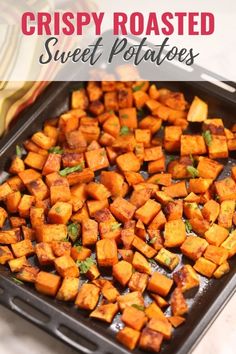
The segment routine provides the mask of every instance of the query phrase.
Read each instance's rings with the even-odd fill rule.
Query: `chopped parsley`
[[[145,82],[143,82],[139,85],[137,85],[133,87],[133,92],[135,92],[141,90],[145,84]]]
[[[210,130],[206,130],[206,131],[202,133],[202,135],[208,147],[209,146],[210,146],[212,142],[212,136]]]
[[[186,220],[185,223],[186,232],[189,233],[192,231],[192,226],[189,220]]]
[[[14,277],[12,277],[12,280],[16,283],[21,285],[25,283],[20,280]]]
[[[77,165],[72,167],[67,167],[64,169],[60,171],[59,172],[60,175],[65,177],[66,176],[71,173],[78,171],[79,171],[79,172],[83,170],[84,165],[85,164],[81,163]]]
[[[175,160],[175,156],[171,155],[169,157],[169,162],[174,161]]]
[[[122,224],[120,223],[115,222],[115,223],[112,224],[110,228],[110,231],[114,231],[120,228]]]
[[[18,145],[16,145],[16,156],[20,158],[22,158],[23,152],[22,148]]]
[[[60,214],[59,213],[61,212],[61,208],[60,207],[56,207],[55,209],[56,213]]]
[[[72,223],[67,226],[67,231],[70,239],[74,242],[75,242],[75,241],[78,237],[80,233],[80,225],[75,223]]]
[[[193,179],[194,178],[199,177],[199,173],[197,169],[194,167],[189,165],[188,167],[187,165],[187,170]]]
[[[56,146],[51,148],[47,151],[50,153],[55,154],[63,154],[64,152],[64,150],[59,147],[61,146]]]
[[[132,304],[131,306],[141,311],[144,311],[145,309],[145,307],[137,304]]]
[[[150,244],[154,244],[157,240],[157,237],[156,236],[154,237],[150,240]]]
[[[122,126],[120,130],[120,135],[127,135],[131,132],[130,131],[129,127],[125,126]]]
[[[96,264],[95,260],[90,257],[87,258],[83,261],[77,261],[76,263],[79,267],[81,275],[82,274],[86,274],[89,270],[91,267],[92,266]]]
[[[150,264],[155,265],[156,265],[156,263],[154,259],[150,258],[149,257],[148,261]]]

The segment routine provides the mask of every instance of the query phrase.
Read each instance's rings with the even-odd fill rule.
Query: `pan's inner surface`
[[[170,342],[165,342],[161,352],[166,353],[174,353],[178,351],[189,336],[190,336],[193,329],[198,323],[202,316],[207,312],[209,307],[221,293],[225,286],[235,273],[236,265],[236,260],[230,260],[231,272],[219,280],[201,278],[200,288],[186,294],[189,307],[189,311],[186,323],[174,331],[174,335]],[[41,129],[43,123],[46,119],[54,117],[69,109],[69,99],[71,90],[78,84],[74,83],[68,83],[60,93],[48,105],[46,100],[41,112],[24,130],[20,131],[13,136],[9,135],[11,138],[8,142],[7,146],[1,146],[0,157],[0,170],[2,171],[0,177],[3,180],[7,176],[6,172],[10,157],[14,154],[16,144],[21,144],[24,140],[28,138],[36,131]],[[196,88],[194,84],[186,83],[157,83],[157,87],[166,87],[172,90],[183,92],[190,103],[195,94],[209,103],[209,116],[213,118],[218,117],[222,118],[226,126],[229,127],[234,123],[235,117],[235,113],[234,108],[223,101],[212,95]],[[116,316],[111,326],[89,319],[86,312],[76,309],[73,304],[63,303],[53,299],[37,294],[40,298],[54,306],[61,312],[65,313],[104,336],[109,338],[115,341],[114,335],[122,326],[120,319],[120,313]],[[230,158],[226,161],[220,161],[225,164],[225,168],[219,178],[222,178],[229,175],[231,167],[236,163],[235,154],[231,154]],[[181,262],[173,272],[177,271],[183,264],[188,263],[194,265],[191,261],[180,254],[179,250],[172,250],[181,256]],[[195,133],[200,132],[201,126],[196,124],[189,126],[188,133]],[[156,264],[152,268],[166,274],[171,275],[171,272],[164,269]],[[1,267],[0,270],[5,277],[11,277],[10,273],[5,267]],[[36,293],[33,287],[29,285],[20,285],[26,287],[31,292]],[[145,299],[146,305],[151,301],[150,297],[146,294]],[[106,276],[111,279],[111,274],[107,272]],[[142,353],[138,349],[134,353]],[[162,135],[163,131],[161,131],[157,134]],[[168,307],[166,314],[170,312]],[[142,172],[146,175],[146,170]],[[60,82],[56,85],[62,85]],[[51,268],[45,268],[47,271]],[[122,294],[122,288],[119,289]]]

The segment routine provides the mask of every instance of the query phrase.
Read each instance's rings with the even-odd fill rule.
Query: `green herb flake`
[[[122,224],[120,223],[115,222],[115,223],[112,224],[110,228],[110,231],[114,231],[120,228]]]
[[[145,112],[143,109],[139,109],[137,112],[137,114],[138,118],[142,118],[144,116]]]
[[[155,182],[157,184],[161,183],[160,182],[160,179],[156,179]]]
[[[61,212],[61,208],[60,207],[56,207],[55,209],[56,213],[60,214],[59,213]]]
[[[193,167],[194,166],[195,160],[192,154],[190,154],[190,159],[192,163]]]
[[[169,157],[169,162],[171,162],[175,160],[175,156],[171,155]]]
[[[164,262],[166,266],[170,266],[172,262],[170,256],[169,258],[166,254],[164,257]]]
[[[20,280],[14,277],[12,277],[12,280],[16,283],[22,285],[25,283]]]
[[[154,237],[150,240],[150,244],[154,244],[157,240],[157,237],[156,236]]]
[[[79,267],[81,275],[82,274],[86,274],[89,270],[91,267],[92,266],[96,264],[95,260],[90,257],[87,258],[83,261],[77,261],[76,263]]]
[[[186,220],[185,223],[186,232],[189,233],[192,231],[192,226],[189,220]]]
[[[131,132],[130,131],[129,127],[125,126],[122,126],[120,130],[120,135],[127,135]]]
[[[80,253],[82,251],[83,247],[82,245],[78,245],[74,247],[76,248],[76,250]]]
[[[188,172],[191,176],[193,178],[199,177],[199,173],[197,169],[194,167],[189,165],[188,167],[187,165],[187,170]]]
[[[114,114],[114,110],[110,110],[108,113],[112,115]]]
[[[132,304],[131,306],[141,311],[145,311],[145,307],[137,304]]]
[[[59,172],[60,176],[63,176],[64,177],[71,173],[78,171],[81,172],[83,169],[84,165],[85,164],[81,163],[77,165],[72,167],[67,167],[64,169],[60,171]]]
[[[56,154],[60,154],[60,155],[64,153],[64,150],[59,147],[61,146],[54,146],[56,147],[51,147],[48,151],[49,153]]]
[[[70,238],[74,243],[77,238],[80,232],[80,225],[78,224],[72,223],[67,226],[67,231]]]
[[[23,152],[22,148],[18,145],[16,145],[16,156],[20,158],[22,158]]]
[[[129,115],[128,114],[125,114],[121,115],[121,118],[126,119],[130,118],[129,117]]]
[[[156,266],[156,263],[154,259],[150,258],[148,260],[149,263],[155,266]]]
[[[208,147],[209,146],[210,146],[212,142],[212,136],[210,130],[206,130],[206,131],[202,133],[202,135]]]
[[[145,82],[143,82],[139,85],[137,85],[133,87],[133,92],[135,92],[141,90],[145,84]]]

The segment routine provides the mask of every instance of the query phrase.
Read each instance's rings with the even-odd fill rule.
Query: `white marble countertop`
[[[0,305],[0,354],[50,354],[54,353],[59,354],[76,354],[77,352],[62,343],[22,318]],[[235,354],[235,339],[236,317],[236,293],[234,296],[226,306],[202,339],[192,354],[200,354],[204,353],[211,354]]]

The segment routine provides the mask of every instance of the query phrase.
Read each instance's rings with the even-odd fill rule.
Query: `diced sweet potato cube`
[[[184,156],[192,154],[193,155],[202,155],[206,154],[207,151],[206,146],[204,139],[201,135],[182,135],[181,138],[181,156]]]
[[[145,188],[138,190],[134,190],[130,198],[130,203],[131,203],[138,208],[145,204],[149,199],[150,198],[152,193],[152,189],[150,188]]]
[[[218,265],[220,265],[226,261],[228,257],[228,253],[226,249],[222,247],[212,246],[214,245],[209,245],[206,250],[204,254],[204,257],[209,260],[213,262]]]
[[[36,240],[35,239],[35,231],[32,229],[23,225],[22,226],[22,231],[24,239],[28,239],[32,241]]]
[[[213,224],[205,233],[205,237],[208,243],[215,246],[220,246],[222,243],[227,237],[229,233],[230,232],[226,229],[216,224]]]
[[[79,245],[80,246],[76,246],[72,247],[71,252],[71,256],[74,260],[75,261],[82,261],[91,256],[92,251],[90,249]],[[66,242],[69,244],[71,243]],[[55,251],[54,252],[55,254]]]
[[[31,207],[30,210],[30,219],[32,227],[35,228],[44,224],[45,218],[44,213],[44,209],[42,208],[35,207]]]
[[[32,240],[25,240],[12,244],[12,249],[15,256],[16,257],[18,258],[24,256],[29,256],[35,253],[34,247],[31,241]]]
[[[119,197],[118,196],[110,206],[110,209],[112,213],[119,221],[124,222],[125,222],[131,219],[133,216],[136,208],[129,202],[123,198]]]
[[[26,266],[30,266],[30,264],[28,260],[27,260],[25,256],[20,257],[15,259],[12,259],[8,261],[8,264],[10,268],[11,272],[19,272],[22,268]]]
[[[37,199],[35,200],[42,200],[46,199],[49,195],[49,191],[48,188],[41,178],[38,179],[33,181],[27,184],[27,188],[32,195]]]
[[[21,198],[21,194],[20,191],[16,191],[16,192],[11,193],[6,196],[6,204],[8,212],[12,213],[16,213],[18,210],[18,206],[20,202]]]
[[[0,207],[0,228],[2,228],[4,224],[6,219],[7,219],[8,214],[4,208]]]
[[[96,244],[96,248],[97,260],[100,267],[110,267],[116,264],[118,261],[117,246],[115,240],[109,239],[101,239],[103,240],[99,240]]]
[[[165,319],[165,316],[163,312],[159,306],[154,302],[152,302],[145,308],[145,312],[148,318],[150,319],[154,318],[159,319]]]
[[[151,199],[149,199],[143,206],[136,210],[135,214],[135,218],[142,221],[145,224],[149,224],[152,220],[157,214],[160,210],[161,209],[161,205],[153,200]]]
[[[27,156],[24,161],[25,164],[34,169],[42,170],[47,158],[46,156],[33,152],[29,152]]]
[[[120,295],[117,299],[119,306],[120,310],[122,311],[127,307],[134,305],[141,306],[139,307],[144,307],[144,300],[140,292],[136,291],[128,293],[127,293],[123,295]]]
[[[141,239],[139,237],[135,236],[132,243],[133,247],[134,247],[148,258],[152,258],[156,255],[157,251]]]
[[[11,251],[8,246],[0,246],[0,264],[4,265],[4,263],[5,265],[8,261],[13,260],[14,257]]]
[[[36,238],[38,242],[46,242],[59,241],[63,241],[66,239],[67,235],[67,229],[65,225],[61,224],[55,224],[51,225],[49,224],[45,224],[38,227],[37,226],[36,233]]]
[[[78,277],[79,275],[79,268],[71,257],[67,255],[62,255],[64,256],[59,257],[54,260],[54,264],[57,271],[63,278],[66,277]]]
[[[56,141],[52,138],[47,136],[42,132],[41,131],[36,133],[31,137],[31,138],[34,143],[41,148],[47,150],[53,146],[55,142]]]
[[[23,217],[29,217],[30,211],[31,206],[34,204],[35,198],[34,196],[27,195],[23,195],[21,199],[19,204],[18,205],[18,211],[20,216]]]
[[[220,210],[220,206],[216,201],[212,199],[213,200],[208,201],[204,206],[202,210],[202,214],[205,219],[211,223],[214,223],[216,220],[219,214]]]
[[[225,136],[219,135],[211,134],[211,141],[208,147],[209,155],[210,159],[227,158],[228,156],[228,148],[227,141]]]
[[[213,275],[214,275],[214,277],[218,279],[222,277],[222,276],[226,274],[230,271],[230,267],[228,262],[225,262],[221,264],[216,270]]]
[[[132,275],[132,271],[133,269],[131,264],[123,260],[113,265],[112,274],[115,279],[123,286],[125,286],[129,281]]]
[[[154,272],[151,277],[148,284],[148,290],[158,294],[162,296],[166,296],[169,292],[173,284],[173,280],[158,272]]]
[[[46,295],[52,296],[55,297],[57,292],[60,285],[60,276],[50,273],[42,271],[40,271],[37,275],[35,285],[37,291]]]
[[[172,201],[167,203],[164,208],[166,216],[168,221],[181,219],[183,214],[183,201],[181,200],[177,200],[172,202]]]
[[[25,266],[17,273],[16,274],[16,278],[22,281],[31,283],[35,283],[37,278],[37,276],[39,272],[39,268],[31,266]],[[51,273],[46,273],[49,274]],[[47,295],[49,295],[48,293]]]
[[[133,267],[138,271],[144,273],[148,274],[149,276],[151,273],[151,268],[149,263],[145,257],[141,254],[139,252],[135,252],[134,255],[132,262]]]
[[[37,243],[35,247],[35,251],[39,262],[41,265],[45,265],[53,263],[55,257],[53,253],[52,248],[50,243],[40,242],[41,243]]]
[[[140,331],[144,326],[147,322],[148,319],[147,318],[144,312],[132,306],[128,307],[126,307],[121,317],[121,319],[125,324],[126,325],[138,331]]]
[[[228,177],[222,180],[218,181],[215,182],[215,184],[216,192],[219,197],[221,202],[227,200],[236,200],[236,184],[234,180],[230,177]]]
[[[20,178],[24,184],[25,185],[26,185],[40,178],[40,173],[32,169],[27,169],[23,171],[18,174]]]
[[[179,263],[179,259],[178,255],[175,254],[169,251],[162,247],[155,258],[156,261],[163,266],[164,266],[171,270],[172,271]]]
[[[180,248],[182,253],[187,257],[193,260],[196,260],[201,257],[203,253],[206,249],[208,245],[208,243],[205,239],[198,237],[189,235],[183,243]]]
[[[193,218],[189,220],[191,226],[193,231],[197,233],[198,235],[203,236],[204,236],[207,231],[208,231],[210,227],[210,223],[207,220],[199,218]]]
[[[199,97],[195,96],[192,102],[188,113],[187,120],[191,122],[202,122],[206,120],[207,119],[208,111],[208,107],[207,103],[200,99]]]
[[[97,307],[94,311],[90,313],[89,317],[95,318],[103,321],[109,323],[111,323],[114,317],[118,311],[118,304],[116,303],[112,303],[108,304],[103,304]]]
[[[82,221],[82,242],[83,246],[85,246],[92,245],[96,243],[98,238],[98,224],[95,220],[89,219]]]
[[[106,154],[106,150],[104,148],[100,148],[102,149],[99,149],[91,151],[87,151],[85,154],[85,158],[88,166],[92,171],[96,171],[107,167],[109,166],[109,162]]]
[[[112,136],[116,138],[119,134],[120,130],[120,122],[118,118],[114,115],[107,119],[103,125],[103,129],[105,133],[106,132]]]
[[[84,283],[81,287],[75,301],[75,305],[79,308],[81,308],[87,310],[93,310],[96,306],[98,302],[99,299],[100,289],[96,286],[92,284],[86,283]]]
[[[131,291],[138,291],[141,293],[143,293],[145,290],[147,286],[148,282],[148,275],[146,274],[141,273],[137,272],[134,272],[131,277],[129,281],[128,286]]]
[[[150,115],[142,119],[139,123],[139,128],[144,129],[150,129],[152,134],[156,133],[161,127],[162,123],[162,119],[157,118]]]
[[[4,182],[4,183],[0,185],[0,200],[5,200],[7,196],[8,195],[13,192],[12,188],[10,186],[7,182]]]
[[[228,252],[228,258],[230,258],[236,254],[236,231],[234,230],[229,236],[221,245],[221,247],[225,248]]]
[[[20,241],[20,229],[18,228],[15,229],[2,231],[0,231],[0,243],[5,244],[12,244],[16,243]]]
[[[132,350],[136,347],[140,336],[140,332],[129,327],[125,327],[117,333],[116,338],[117,340],[129,349]]]
[[[144,145],[144,147],[148,147],[150,145],[151,139],[151,131],[148,129],[136,129],[135,132],[135,138],[138,143],[143,143]]]
[[[165,241],[164,243],[165,247],[176,247],[181,246],[181,244],[185,241],[186,237],[186,233],[185,226],[184,222],[181,220],[171,220],[173,221],[168,221],[165,225],[164,237]]]
[[[111,194],[107,188],[101,183],[90,182],[86,187],[86,193],[92,198],[98,200],[103,200],[108,198],[112,195]]]
[[[128,152],[126,153],[121,155],[117,157],[116,162],[120,170],[124,172],[125,171],[132,171],[136,172],[140,170],[140,164],[139,160],[133,152]]]
[[[148,94],[145,92],[141,90],[140,90],[133,92],[133,96],[135,104],[135,106],[138,108],[136,109],[140,109],[144,106],[146,102],[149,98]]]
[[[24,162],[20,157],[16,156],[15,156],[12,161],[9,169],[9,173],[14,174],[18,174],[18,173],[23,171],[25,170],[25,166]]]
[[[182,292],[180,288],[176,288],[173,292],[171,296],[170,305],[171,303],[171,309],[174,316],[181,316],[188,312],[188,306],[186,302]]]
[[[177,328],[178,327],[186,321],[187,320],[183,317],[179,316],[171,316],[169,317],[168,318],[169,322],[171,323],[173,327]]]
[[[57,202],[57,203],[53,205],[53,207],[49,210],[48,217],[49,222],[53,224],[67,224],[72,214],[72,207],[70,203],[61,202]]]
[[[212,276],[215,271],[217,267],[217,265],[210,261],[202,257],[200,257],[196,262],[193,267],[196,271],[205,276],[209,278],[212,277]]]
[[[199,161],[197,168],[198,172],[200,177],[204,178],[211,179],[215,180],[219,174],[222,170],[223,169],[223,165],[218,162],[205,157],[200,156]]]
[[[147,326],[150,329],[157,332],[162,334],[164,338],[168,340],[171,338],[172,332],[172,326],[170,322],[165,318],[162,319],[152,318],[149,322]]]
[[[174,273],[173,278],[178,287],[179,288],[180,288],[182,292],[184,292],[188,290],[199,286],[200,282],[199,278],[197,274],[193,268],[190,264],[185,264],[181,269]]]
[[[159,172],[165,171],[165,156],[162,157],[157,160],[148,162],[148,173],[151,174]]]
[[[101,289],[101,292],[105,299],[106,299],[110,302],[115,302],[117,298],[120,294],[116,288],[108,281],[107,281]]]
[[[235,201],[233,200],[225,200],[221,203],[220,208],[220,210],[218,218],[218,225],[223,227],[229,229],[232,227],[234,211],[235,211]]]
[[[26,225],[26,220],[24,218],[16,217],[13,216],[9,218],[10,220],[11,225],[13,228],[17,228],[21,226]]]
[[[56,298],[59,300],[66,301],[73,301],[76,297],[78,292],[79,286],[79,280],[78,278],[70,277],[65,277],[62,282],[61,286],[58,291]]]
[[[188,192],[186,188],[186,183],[183,181],[182,181],[163,188],[163,190],[168,196],[172,198],[181,197],[186,197],[188,194]]]
[[[123,197],[124,195],[124,177],[120,174],[114,171],[102,171],[101,174],[100,178],[100,182],[108,189],[113,197]]]
[[[161,211],[163,210],[161,210],[152,221],[149,225],[148,228],[150,230],[152,230],[163,229],[166,222],[166,218],[164,213]]]
[[[159,352],[161,348],[161,346],[163,339],[163,335],[160,333],[149,328],[144,328],[141,334],[139,344],[140,348],[146,351],[157,352]]]
[[[161,146],[155,146],[157,147],[146,148],[144,151],[144,161],[155,161],[163,157],[163,153],[162,148]]]
[[[42,175],[46,175],[54,172],[58,172],[60,170],[61,162],[61,156],[60,154],[56,154],[52,153],[53,154],[49,154],[45,163],[43,167],[42,174]]]
[[[163,308],[169,306],[169,303],[162,297],[156,294],[151,294],[152,297],[155,301],[157,305],[161,308]]]

